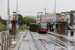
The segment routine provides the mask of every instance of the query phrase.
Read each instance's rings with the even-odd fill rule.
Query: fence
[[[0,38],[1,41],[0,42],[1,45],[0,46],[1,47],[0,50],[6,50],[10,47],[11,43],[11,35],[8,35],[4,32],[0,33],[2,34]]]

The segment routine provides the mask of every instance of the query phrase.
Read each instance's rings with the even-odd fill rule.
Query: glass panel
[[[45,23],[40,23],[39,27],[40,25],[40,29],[47,29],[47,24]]]
[[[34,29],[34,25],[32,25],[30,29],[33,30]]]

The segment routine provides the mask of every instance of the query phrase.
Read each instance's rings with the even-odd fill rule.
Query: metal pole
[[[46,21],[46,7],[45,9],[45,23]]]
[[[8,27],[9,23],[9,0],[8,1],[8,14],[7,25],[7,33],[9,36],[9,27],[8,29],[9,25]]]
[[[41,22],[42,20],[42,11],[41,13]]]
[[[16,20],[18,20],[18,0],[16,2]]]
[[[18,0],[16,0],[16,20],[18,20]],[[16,34],[17,32],[17,27],[18,23],[16,23]]]
[[[56,32],[56,26],[55,22],[56,24],[56,0],[55,1],[54,5],[54,9],[55,19],[54,21],[55,23],[54,22],[55,27],[54,32]]]

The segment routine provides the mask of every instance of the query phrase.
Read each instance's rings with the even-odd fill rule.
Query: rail
[[[58,39],[54,39],[50,35],[49,38],[51,38],[49,39],[50,41],[54,42],[56,45],[60,46],[62,48],[66,49],[66,50],[68,50],[68,46],[74,47],[74,46],[72,46],[71,44],[68,44]],[[50,39],[51,39],[51,40]]]
[[[38,50],[40,50],[36,43],[34,38],[31,32],[30,33],[32,38],[34,42],[37,49]]]

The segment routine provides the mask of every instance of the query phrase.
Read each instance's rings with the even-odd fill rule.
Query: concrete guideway
[[[26,30],[22,37],[17,46],[15,47],[16,48],[16,50],[61,50],[64,49],[64,50],[74,50],[74,48],[70,44],[67,44],[66,42],[61,41],[60,39],[58,39],[59,38],[48,34],[40,34],[36,32],[31,32],[28,30]],[[14,50],[15,50],[15,49]]]

